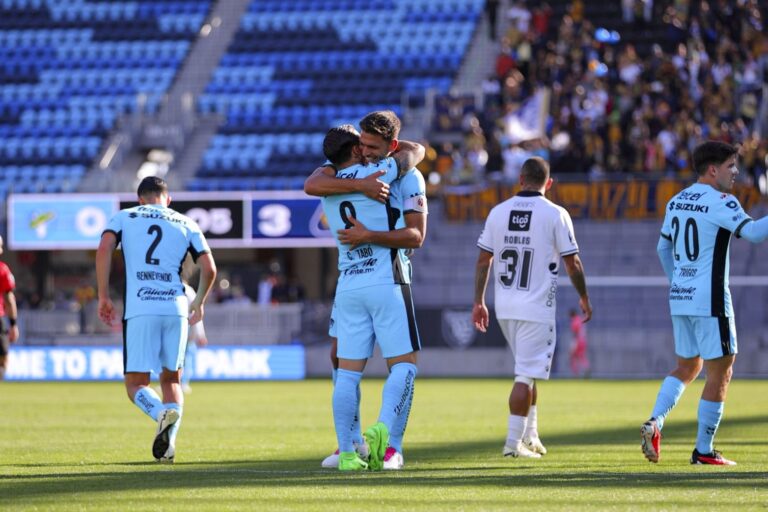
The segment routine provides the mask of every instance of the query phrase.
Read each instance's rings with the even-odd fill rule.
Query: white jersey
[[[494,268],[495,310],[497,318],[543,322],[551,322],[555,320],[558,271],[561,257],[578,253],[571,217],[565,209],[551,202],[538,192],[522,191],[515,196],[499,204],[491,210],[477,244],[480,249],[493,253]]]

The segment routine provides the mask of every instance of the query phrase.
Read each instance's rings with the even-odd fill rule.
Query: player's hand
[[[104,299],[99,299],[98,304],[98,313],[99,317],[105,325],[109,326],[113,325],[116,317],[116,313],[114,305],[110,298]]]
[[[9,334],[9,340],[12,344],[13,343],[18,340],[19,336],[19,330],[18,325],[13,325],[15,326],[10,327]]]
[[[366,196],[371,199],[384,203],[386,202],[389,196],[390,190],[389,184],[385,183],[378,179],[380,177],[386,174],[386,170],[379,170],[364,178],[361,181],[361,192]]]
[[[582,321],[586,323],[591,319],[592,315],[592,306],[588,296],[579,298],[579,304],[582,311],[583,312]]]
[[[489,312],[487,306],[484,304],[474,304],[472,312],[472,321],[476,329],[481,332],[485,333],[489,324]]]
[[[353,226],[349,228],[336,231],[340,242],[344,244],[350,245],[352,249],[353,249],[360,245],[371,242],[369,241],[370,232],[361,222],[354,218],[350,218],[349,221]]]
[[[189,325],[193,325],[199,322],[203,319],[204,315],[204,308],[203,304],[199,303],[195,300],[190,304],[189,309],[190,314],[189,319]]]

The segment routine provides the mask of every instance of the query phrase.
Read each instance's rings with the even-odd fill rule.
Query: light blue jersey
[[[124,319],[145,315],[163,315],[188,316],[188,303],[180,277],[181,267],[188,251],[196,261],[200,254],[211,252],[198,225],[188,217],[161,205],[151,204],[121,210],[111,219],[105,231],[114,233],[121,247],[125,264],[126,288]]]
[[[353,248],[339,242],[337,231],[352,226],[349,219],[354,218],[363,223],[367,229],[375,231],[388,231],[396,228],[399,212],[388,204],[383,204],[358,193],[326,196],[322,200],[323,209],[331,231],[334,235],[339,251],[338,268],[340,273],[337,288],[337,292],[384,284],[406,284],[410,282],[410,277],[404,268],[406,259],[401,251],[372,244],[366,244]],[[378,179],[391,185],[398,177],[399,171],[397,162],[392,157],[386,158],[375,164],[350,166],[337,172],[336,177],[344,179],[362,179],[379,170],[387,171]],[[401,227],[403,221],[399,218]]]
[[[742,228],[752,220],[733,195],[720,192],[706,184],[696,183],[677,194],[667,204],[659,248],[659,254],[671,283],[669,298],[671,315],[730,317],[734,315],[729,285],[729,247],[732,233],[739,237]]]

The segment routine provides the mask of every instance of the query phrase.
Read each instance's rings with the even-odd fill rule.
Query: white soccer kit
[[[579,253],[570,216],[565,209],[551,202],[538,192],[522,191],[515,196],[499,204],[491,210],[477,244],[480,249],[493,253],[493,264],[495,312],[515,356],[515,374],[533,378],[548,378],[555,346],[555,324],[557,283],[560,257]],[[539,325],[523,326],[520,322],[532,322]]]

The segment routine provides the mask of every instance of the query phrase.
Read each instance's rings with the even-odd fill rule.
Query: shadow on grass
[[[219,487],[264,489],[330,487],[366,487],[447,488],[479,487],[496,488],[590,488],[594,489],[670,488],[707,491],[718,490],[752,490],[764,487],[768,472],[704,467],[701,472],[663,471],[663,466],[655,466],[649,471],[629,471],[619,463],[595,461],[587,466],[569,457],[547,457],[546,461],[505,461],[499,454],[503,440],[484,439],[438,445],[416,446],[406,451],[408,459],[420,463],[401,472],[347,474],[318,468],[320,459],[203,461],[179,462],[171,466],[139,461],[80,464],[3,464],[0,469],[40,468],[43,473],[28,475],[0,475],[0,504],[70,494],[186,489],[210,489]],[[639,444],[639,424],[636,428],[622,427],[548,436],[545,442],[552,448],[567,446],[570,451],[579,450],[581,456],[590,449],[583,446]],[[667,426],[664,431],[668,437],[689,436],[692,445],[697,423],[690,421]],[[765,416],[729,419],[729,426],[764,425]],[[764,445],[768,443],[736,443],[731,444]],[[638,449],[637,454],[638,464],[642,460]]]

